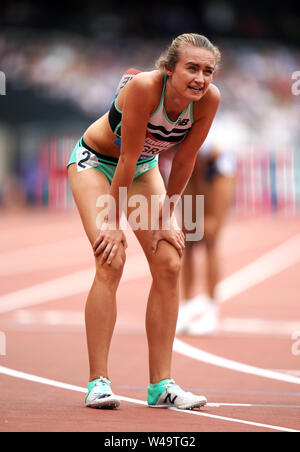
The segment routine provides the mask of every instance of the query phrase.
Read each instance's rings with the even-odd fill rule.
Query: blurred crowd
[[[45,25],[38,13],[39,9],[25,9],[14,14],[10,2],[4,2],[0,8],[6,5],[5,13],[6,23],[13,18],[14,24],[2,29],[0,36],[0,70],[5,74],[7,82],[7,108],[13,107],[12,112],[22,108],[19,100],[21,91],[29,92],[26,102],[37,99],[36,107],[45,110],[51,105],[56,107],[49,115],[52,131],[38,121],[38,110],[34,122],[24,114],[24,124],[15,126],[6,119],[7,111],[0,111],[0,205],[14,193],[9,187],[17,187],[16,199],[22,194],[33,203],[49,203],[53,199],[54,205],[67,205],[70,199],[64,172],[65,164],[61,159],[62,151],[66,160],[76,133],[81,134],[85,127],[70,126],[74,118],[68,120],[68,113],[63,113],[63,120],[56,118],[57,106],[72,105],[89,123],[109,109],[123,72],[131,67],[146,71],[154,69],[156,60],[170,43],[171,38],[181,32],[194,31],[205,34],[220,48],[222,55],[221,67],[213,80],[222,93],[221,105],[206,143],[243,157],[240,161],[241,186],[240,193],[246,193],[240,204],[248,208],[249,202],[253,203],[253,193],[259,186],[259,199],[254,203],[259,204],[264,197],[264,185],[268,185],[268,198],[279,199],[280,192],[284,193],[284,203],[300,201],[300,96],[293,93],[293,74],[300,70],[300,49],[295,42],[291,44],[265,39],[268,27],[260,28],[259,23],[244,19],[238,24],[236,10],[228,8],[227,2],[211,2],[204,15],[205,23],[204,31],[197,27],[190,11],[176,7],[169,11],[172,20],[166,24],[163,34],[162,11],[155,16],[155,3],[151,6],[147,22],[144,14],[142,23],[138,24],[139,8],[125,18],[138,33],[127,33],[124,20],[118,11],[92,15],[93,8],[89,9],[90,19],[83,15],[80,25],[82,33],[75,27],[74,13],[65,30],[60,26],[54,28],[49,14],[49,28],[38,28],[36,24]],[[245,35],[248,29],[251,37],[237,39],[232,31],[242,24]],[[17,26],[18,17],[21,22],[27,14],[31,18],[32,28]],[[58,183],[60,177],[64,194],[51,195]],[[148,29],[152,22],[153,34],[143,33],[142,28]],[[64,136],[59,137],[58,126],[62,127]],[[217,11],[212,7],[218,3]],[[15,97],[11,96],[12,92],[18,93]],[[154,15],[157,20],[150,22]],[[57,133],[53,138],[53,128]]]
[[[0,7],[0,24],[1,30],[7,27],[29,27],[39,29],[72,31],[82,35],[105,38],[113,37],[120,40],[125,36],[147,38],[162,37],[193,30],[202,30],[203,34],[218,37],[251,39],[256,38],[267,40],[276,39],[287,44],[300,44],[299,27],[299,16],[296,8],[297,4],[292,0],[277,2],[270,0],[243,2],[239,0],[211,0],[207,2],[194,2],[186,4],[180,0],[152,0],[146,3],[135,0],[91,0],[84,2],[77,0],[60,0],[58,9],[53,7],[53,2],[46,0],[38,2],[34,0],[1,0]]]
[[[142,40],[130,39],[123,41],[106,42],[68,33],[56,32],[38,33],[34,32],[18,33],[7,31],[0,36],[0,69],[4,72],[9,83],[17,89],[31,88],[40,96],[50,99],[70,102],[95,119],[110,107],[114,93],[123,71],[130,67],[135,67],[141,70],[150,70],[154,68],[156,60],[169,43],[169,40]],[[219,128],[222,132],[222,143],[229,147],[241,146],[251,138],[252,142],[275,146],[279,143],[291,145],[299,142],[300,97],[292,94],[292,74],[300,68],[300,49],[285,46],[265,44],[258,41],[246,44],[241,41],[224,40],[216,43],[222,51],[222,64],[219,72],[215,77],[215,82],[222,92],[221,106],[215,126],[216,136]]]

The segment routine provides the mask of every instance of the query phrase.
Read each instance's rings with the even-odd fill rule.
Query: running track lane
[[[229,419],[229,416],[220,416],[220,415],[212,413],[211,412],[214,408],[210,406],[206,409],[209,409],[210,411],[209,413],[203,413],[204,414],[212,415],[215,416],[219,416],[218,423],[216,422],[214,422],[214,427],[217,428],[225,429],[231,428],[227,426],[231,423],[227,420],[228,421],[221,421],[221,418],[223,417],[224,418],[228,417]],[[251,424],[251,422],[255,423],[255,421],[251,421],[250,419],[246,419],[245,422],[249,422],[248,423],[247,425],[250,426]],[[128,296],[128,293],[126,297],[125,291],[122,295],[122,300],[123,298],[127,300]],[[157,416],[161,417],[165,417],[166,415],[162,413],[158,415],[156,414],[155,418],[157,419]],[[165,420],[165,422],[169,422],[170,424],[170,413]],[[199,369],[199,366],[196,361],[194,365],[195,366],[194,369]],[[84,414],[85,418],[87,416],[90,418],[92,415],[88,415],[85,409]],[[282,424],[274,423],[270,424],[276,427],[277,425],[281,425]],[[245,409],[246,407],[242,403],[241,409]],[[244,421],[243,416],[240,416],[240,421]],[[153,416],[149,414],[147,414],[147,415],[143,413],[148,419],[148,416]],[[240,265],[238,266],[237,264],[237,268],[234,270],[239,270],[237,269],[241,267]],[[133,303],[135,306],[136,304],[136,302],[134,298]],[[118,339],[124,340],[126,336],[123,337]],[[256,416],[259,420],[259,411]],[[177,370],[177,375],[179,370],[180,365],[176,370]],[[165,431],[168,431],[168,426],[166,426]],[[251,259],[248,259],[248,265],[250,261],[251,263]],[[264,422],[258,422],[256,423],[264,424]],[[141,284],[141,286],[145,287],[145,284]],[[134,284],[135,286],[137,283],[137,281],[135,281]],[[208,342],[206,341],[204,345],[207,345]],[[264,254],[260,252],[263,250],[259,249],[260,253],[262,254]],[[237,255],[238,255],[238,251],[236,250],[235,250]],[[246,427],[246,425],[247,424],[243,424],[244,427]],[[137,428],[141,428],[140,424]],[[187,429],[184,431],[192,431]],[[286,425],[286,421],[285,420],[284,425]],[[132,338],[135,340],[138,338]],[[137,397],[135,400],[139,400]],[[252,425],[252,428],[254,428],[254,425]],[[154,410],[149,410],[150,412]],[[96,415],[94,414],[93,414],[94,417]],[[285,427],[288,428],[288,425]],[[261,428],[258,429],[261,431]],[[275,271],[275,275],[276,277],[276,273]],[[211,374],[211,370],[210,368],[210,372]],[[214,418],[215,420],[218,418]],[[211,418],[210,421],[211,422],[212,422]],[[226,413],[221,412],[224,414]],[[234,272],[231,273],[234,274]],[[138,422],[136,421],[135,421],[136,423]],[[224,425],[225,423],[226,425],[226,426]],[[218,427],[215,426],[218,425]],[[231,275],[226,275],[229,276]],[[125,285],[126,287],[126,282]],[[195,341],[190,341],[193,342]],[[141,357],[140,360],[141,362]],[[22,360],[17,360],[20,361]],[[139,415],[141,414],[140,412]],[[292,263],[291,265],[293,265]],[[81,389],[83,389],[82,387]],[[164,411],[163,409],[162,411]],[[201,414],[202,416],[202,412]],[[194,417],[196,417],[195,415]],[[265,423],[267,423],[266,421]],[[133,425],[132,423],[131,425]],[[283,428],[285,428],[284,426]],[[128,431],[130,431],[129,429]],[[232,257],[232,254],[231,255]],[[247,289],[246,290],[247,292]],[[61,302],[60,303],[61,305]],[[189,342],[189,339],[188,340]],[[30,396],[29,397],[30,399]],[[236,412],[235,413],[236,415]],[[133,417],[134,419],[134,416]],[[190,426],[190,423],[189,424]]]

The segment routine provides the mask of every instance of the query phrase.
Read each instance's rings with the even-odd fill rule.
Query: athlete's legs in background
[[[181,298],[182,302],[186,302],[188,300],[192,299],[195,295],[195,288],[196,270],[194,260],[195,243],[191,242],[186,242],[186,246],[184,252],[182,260],[182,268],[181,275],[182,273],[181,284]]]
[[[184,333],[194,317],[200,315],[206,307],[205,301],[196,293],[197,287],[197,279],[201,278],[205,270],[196,265],[196,255],[199,251],[199,244],[202,243],[203,239],[199,242],[186,241],[186,246],[184,252],[182,263],[181,278],[181,300],[177,324],[176,330],[177,334]],[[191,211],[188,213],[193,222],[197,221],[196,216],[196,195],[204,195],[205,186],[201,181],[200,176],[202,173],[201,168],[197,165],[185,190],[183,196],[183,210],[182,221],[184,234],[194,232],[185,230],[184,212],[186,211],[187,206],[185,206],[185,196],[192,196]],[[204,207],[206,202],[204,198]]]
[[[204,241],[206,253],[206,286],[208,298],[207,299],[208,302],[206,311],[202,317],[190,324],[186,331],[190,334],[202,335],[215,333],[218,329],[219,307],[216,290],[216,287],[220,279],[220,261],[218,253],[219,239],[222,226],[233,200],[235,183],[234,178],[217,175],[207,187],[205,195],[205,209],[204,232]]]
[[[207,191],[205,199],[206,202],[204,228],[204,242],[206,249],[206,269],[207,291],[211,299],[215,299],[215,289],[220,277],[220,269],[218,253],[218,241],[221,229],[232,204],[234,193],[235,181],[233,177],[226,177],[218,174],[211,183]]]
[[[183,256],[182,260],[181,279],[181,285],[180,296],[183,304],[188,301],[192,299],[195,295],[195,279],[197,275],[194,263],[195,242],[190,241],[186,241],[186,245]],[[192,216],[192,220],[195,221],[194,214],[196,210],[196,205],[195,201],[197,193],[193,174],[185,189],[184,196],[189,196],[192,197],[192,201],[191,206],[192,211],[188,214]],[[185,227],[184,229],[185,222],[184,215],[185,210],[184,207],[184,197],[183,198],[182,221],[183,231],[186,235]]]

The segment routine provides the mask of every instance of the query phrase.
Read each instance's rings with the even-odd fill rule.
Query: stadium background
[[[89,124],[108,109],[123,71],[129,67],[151,70],[157,58],[173,37],[181,33],[194,31],[206,35],[221,49],[223,57],[221,68],[214,81],[222,92],[221,106],[217,116],[215,129],[221,148],[234,152],[237,158],[237,191],[234,207],[235,213],[251,215],[260,212],[296,215],[300,204],[300,96],[293,94],[293,74],[300,69],[300,48],[299,20],[291,3],[255,2],[247,5],[243,2],[220,0],[209,2],[193,2],[189,7],[179,1],[149,2],[117,1],[61,2],[58,10],[49,2],[18,1],[14,2],[6,0],[0,4],[0,71],[5,74],[6,86],[0,97],[0,209],[14,209],[26,206],[59,209],[74,208],[66,177],[65,165],[74,143]]]

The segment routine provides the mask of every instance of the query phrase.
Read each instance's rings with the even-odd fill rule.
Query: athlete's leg
[[[122,273],[125,260],[125,250],[120,246],[119,253],[109,266],[106,262],[103,266],[100,263],[101,255],[95,259],[96,270],[94,280],[87,299],[85,310],[86,331],[90,366],[90,381],[102,376],[108,378],[107,360],[111,340],[116,320],[116,292]],[[70,184],[76,204],[80,214],[83,225],[89,240],[92,245],[100,232],[96,224],[96,219],[99,209],[95,204],[99,196],[109,193],[110,187],[108,180],[104,174],[94,169],[89,169],[84,171],[78,172],[75,164],[69,165],[68,174]]]
[[[198,317],[206,308],[207,304],[205,299],[197,294],[197,279],[202,276],[203,270],[196,265],[196,257],[199,250],[199,243],[203,242],[186,241],[186,244],[182,261],[181,280],[181,302],[178,317],[176,330],[177,334],[185,333],[193,320]],[[204,187],[200,185],[199,178],[200,180],[201,170],[198,165],[197,165],[184,192],[183,201],[183,213],[189,215],[193,222],[197,221],[196,214],[196,195],[204,195]],[[195,231],[187,231],[184,226],[185,224],[183,214],[182,219],[183,229],[184,233],[190,233]],[[192,201],[190,205],[186,205],[186,195],[190,196]],[[190,211],[186,211],[189,206]]]
[[[195,320],[187,329],[188,333],[194,335],[207,335],[215,333],[218,329],[219,319],[219,306],[216,288],[220,278],[220,263],[218,253],[219,236],[222,228],[223,222],[230,207],[232,201],[234,190],[234,179],[219,175],[206,185],[205,194],[205,209],[204,232],[204,240],[206,251],[206,267],[207,305],[205,312],[199,320]]]
[[[186,242],[186,246],[184,252],[182,260],[182,265],[181,276],[182,274],[181,283],[181,300],[186,301],[192,299],[195,295],[195,288],[196,270],[194,262],[194,255],[195,247],[193,242]]]
[[[220,232],[225,219],[232,204],[234,193],[235,181],[233,177],[226,177],[218,174],[208,187],[205,199],[205,206],[204,241],[206,248],[206,276],[208,293],[211,299],[214,299],[216,286],[220,278],[220,274],[218,250],[218,244]]]
[[[161,195],[165,194],[165,187],[161,176],[157,166],[135,180],[129,192],[129,196],[136,194],[141,194],[145,196],[148,202],[149,226],[147,230],[136,230],[134,231],[144,251],[148,261],[153,280],[148,300],[146,316],[146,325],[149,353],[149,363],[150,383],[156,383],[171,376],[171,371],[172,351],[178,313],[179,293],[179,277],[181,260],[177,251],[174,246],[165,241],[159,241],[156,253],[151,252],[151,237],[152,235],[150,219],[151,195]],[[130,216],[130,208],[128,212]]]
[[[194,262],[196,243],[191,241],[186,241],[186,244],[182,260],[181,279],[181,298],[183,302],[190,300],[195,296],[195,286],[196,274]],[[192,200],[191,205],[191,211],[187,213],[193,221],[195,221],[196,203],[196,195],[201,193],[197,193],[195,175],[193,174],[190,179],[187,185],[182,198],[182,217],[183,233],[194,232],[185,230],[185,223],[184,214],[186,211],[185,200],[185,196],[189,196]]]

